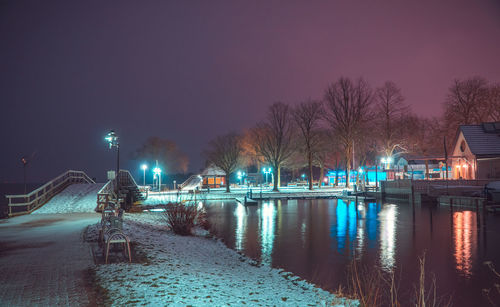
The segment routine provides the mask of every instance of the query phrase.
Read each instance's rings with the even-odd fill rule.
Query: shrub
[[[197,206],[193,204],[183,203],[170,203],[166,205],[165,212],[165,216],[167,223],[174,233],[185,236],[187,235],[191,235],[191,231],[195,224],[195,221],[198,214]]]

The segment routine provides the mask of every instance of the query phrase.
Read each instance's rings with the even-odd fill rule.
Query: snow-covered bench
[[[103,250],[105,247],[105,263],[108,263],[109,249],[111,244],[121,244],[129,259],[129,263],[131,261],[130,242],[127,236],[123,232],[123,220],[121,214],[118,216],[109,214],[105,216],[103,210],[103,218],[101,221],[100,238],[99,242],[103,244]]]

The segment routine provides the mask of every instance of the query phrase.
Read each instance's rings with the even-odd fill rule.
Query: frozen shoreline
[[[127,305],[219,306],[226,305],[279,306],[356,306],[357,303],[345,301],[288,272],[257,264],[252,260],[228,248],[220,241],[203,237],[203,232],[191,237],[178,236],[166,230],[165,222],[161,220],[161,214],[141,213],[139,214],[126,214],[124,218],[124,230],[130,238],[147,255],[148,263],[122,263],[101,265],[96,268],[97,278],[101,287],[108,289],[112,306]]]

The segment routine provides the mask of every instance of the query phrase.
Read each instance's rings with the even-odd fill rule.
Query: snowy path
[[[87,212],[94,212],[97,205],[97,192],[101,189],[104,184],[74,184],[69,186],[50,200],[40,208],[31,214],[64,213]]]
[[[89,225],[99,221],[100,215],[96,213],[80,213],[76,214],[48,214],[28,215],[0,221],[0,306],[80,306],[93,304],[93,296],[86,291],[85,276],[86,270],[94,264],[88,243],[83,242],[82,235],[83,230]]]
[[[164,223],[157,214],[141,213],[143,214],[126,214],[124,227],[132,241],[136,242],[148,257],[148,263],[122,263],[98,266],[97,275],[101,285],[113,294],[112,306],[135,305],[160,306],[244,306],[324,306],[341,305],[345,302],[290,273],[264,266],[257,265],[251,260],[229,249],[221,242],[201,237],[184,237],[175,235],[167,231]]]

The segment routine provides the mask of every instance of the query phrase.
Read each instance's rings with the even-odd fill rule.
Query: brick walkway
[[[87,292],[85,286],[84,274],[89,267],[93,265],[93,261],[89,245],[83,241],[82,234],[85,227],[98,221],[101,215],[93,213],[80,213],[76,214],[54,214],[22,216],[5,220],[0,220],[0,306],[84,306],[89,305],[92,299]]]

